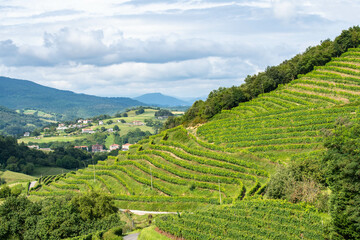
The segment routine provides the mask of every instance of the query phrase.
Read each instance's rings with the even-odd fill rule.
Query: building
[[[111,132],[110,133],[114,132],[113,128],[109,128],[108,130],[107,128],[107,132]]]
[[[104,145],[96,144],[94,145],[92,145],[92,152],[100,152],[104,151],[103,146]]]
[[[30,132],[25,132],[24,135],[24,137],[29,137],[30,136]]]
[[[132,121],[132,125],[139,126],[145,125],[144,124],[144,123],[140,121],[134,120],[136,121]]]
[[[82,129],[82,133],[87,133],[91,134],[95,133],[95,131],[91,129]]]
[[[120,148],[120,145],[116,144],[112,144],[109,149],[111,150],[109,151],[115,150]]]
[[[128,151],[130,146],[134,144],[125,143],[127,144],[123,144],[122,147],[122,151]]]
[[[37,145],[31,145],[29,146],[28,147],[28,148],[35,149],[39,149],[39,146]]]
[[[76,146],[73,148],[77,149],[81,149],[87,151],[88,151],[88,147],[86,146]]]
[[[99,121],[99,125],[103,125],[105,123],[103,121]]]

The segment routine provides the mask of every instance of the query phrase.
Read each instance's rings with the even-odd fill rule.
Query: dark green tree
[[[324,167],[326,171],[326,180],[329,186],[332,191],[330,205],[331,214],[334,230],[337,234],[341,235],[344,239],[360,239],[360,124],[356,123],[357,124],[346,124],[338,126],[334,134],[327,139],[325,145],[328,149],[326,155],[323,160]]]

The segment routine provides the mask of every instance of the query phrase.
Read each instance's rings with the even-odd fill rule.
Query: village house
[[[24,137],[29,137],[30,136],[30,132],[25,132],[24,135]]]
[[[86,146],[76,146],[73,148],[77,149],[81,149],[87,151],[88,151],[88,147]]]
[[[92,145],[92,152],[100,152],[104,151],[103,146],[104,145],[96,144],[94,145]]]
[[[140,126],[144,125],[144,123],[140,121],[136,120],[134,121],[132,121],[132,125],[136,126]]]
[[[82,129],[82,133],[87,133],[91,134],[95,133],[95,131],[91,129]]]
[[[125,143],[127,144],[123,144],[122,147],[122,151],[128,151],[130,146],[134,144]]]
[[[105,123],[103,121],[99,121],[99,125],[103,125]]]
[[[35,149],[39,149],[39,146],[37,145],[31,145],[29,146],[28,147],[28,148]]]
[[[107,132],[111,132],[110,133],[114,132],[113,128],[109,128],[108,130],[107,128]]]
[[[116,144],[112,144],[113,145],[110,145],[109,149],[111,150],[109,151],[115,150],[120,148],[120,145]]]

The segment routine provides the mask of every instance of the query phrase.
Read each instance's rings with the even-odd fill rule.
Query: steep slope
[[[148,93],[150,94],[146,94],[133,98],[136,100],[145,103],[149,105],[164,106],[187,106],[191,105],[191,104],[173,97],[164,95],[160,93]]]
[[[206,140],[226,148],[234,148],[238,150],[260,153],[268,158],[278,159],[283,158],[288,159],[294,154],[305,151],[321,150],[325,130],[333,130],[335,122],[344,119],[359,119],[360,74],[359,59],[360,48],[353,48],[341,56],[334,59],[323,67],[318,67],[313,71],[286,85],[280,87],[275,91],[261,95],[257,98],[249,102],[241,104],[237,107],[219,114],[210,122],[198,128],[197,134]]]
[[[265,184],[274,166],[267,162],[248,154],[220,153],[206,147],[206,143],[199,141],[184,128],[180,127],[168,131],[132,146],[129,152],[121,152],[119,156],[89,167],[67,175],[55,183],[45,186],[39,191],[30,193],[34,195],[43,195],[64,194],[68,193],[62,189],[72,189],[73,193],[78,190],[85,191],[89,189],[100,189],[115,195],[120,208],[131,208],[155,210],[173,210],[189,209],[206,204],[232,203],[234,201],[241,200],[244,196],[246,188],[250,189],[256,185],[256,190]],[[161,204],[167,202],[166,206]]]
[[[104,114],[114,114],[117,112],[133,106],[146,105],[130,98],[107,98],[75,93],[70,91],[65,91],[43,86],[30,81],[14,79],[4,77],[0,77],[0,101],[3,106],[13,109],[31,109],[42,110],[46,112],[59,113],[67,116],[67,119],[79,117],[86,117]]]

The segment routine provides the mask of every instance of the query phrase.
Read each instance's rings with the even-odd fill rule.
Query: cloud
[[[153,63],[163,63],[181,61],[211,57],[236,57],[240,55],[244,58],[257,55],[259,47],[249,44],[229,42],[223,43],[209,39],[193,38],[181,38],[175,35],[171,35],[160,37],[151,37],[145,40],[133,38],[127,38],[121,35],[114,41],[108,44],[104,43],[104,34],[102,30],[84,31],[78,29],[68,28],[63,28],[58,33],[44,33],[44,42],[42,46],[33,46],[29,45],[17,46],[12,40],[8,40],[0,42],[0,46],[3,51],[3,57],[0,61],[4,64],[10,66],[46,66],[67,65],[71,63],[89,64],[99,66],[104,66],[128,62]],[[10,62],[8,58],[12,59]]]
[[[286,20],[291,18],[295,18],[297,14],[297,9],[296,2],[292,0],[275,0],[273,3],[273,10],[275,17],[280,19],[284,19]]]

